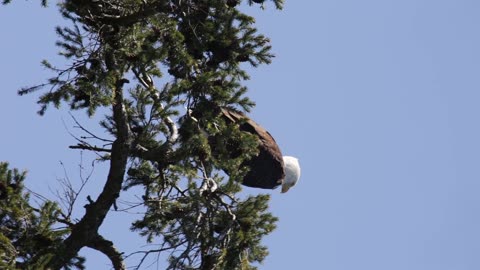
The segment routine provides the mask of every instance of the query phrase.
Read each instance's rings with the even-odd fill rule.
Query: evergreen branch
[[[151,77],[147,73],[140,74],[136,69],[132,69],[136,78],[142,85],[145,89],[151,91],[151,96],[154,101],[154,103],[159,104],[160,109],[163,110],[164,106],[159,99],[158,90],[155,89],[153,81]],[[164,120],[170,133],[167,141],[171,147],[175,144],[179,136],[178,128],[173,120],[167,115]]]
[[[178,129],[175,123],[169,116],[165,117],[165,121],[169,130],[170,134],[167,141],[170,145],[170,147],[174,145],[172,144],[175,144],[179,136]],[[163,106],[162,104],[160,106],[163,110]]]
[[[216,198],[219,203],[224,207],[231,218],[231,221],[234,222],[236,220],[236,216],[233,212],[230,205],[225,202],[221,196],[217,195],[216,194]]]
[[[156,1],[156,3],[152,3],[147,7],[145,7],[138,11],[128,15],[123,16],[119,16],[104,14],[97,20],[105,24],[112,25],[128,27],[158,13],[166,12],[169,10],[163,9],[162,5],[164,1]]]
[[[47,7],[47,0],[41,0],[41,6],[43,7]],[[13,1],[11,0],[3,0],[2,3],[4,5],[9,4]]]
[[[92,146],[85,144],[78,144],[76,145],[72,145],[68,147],[71,149],[76,149],[89,150],[99,152],[106,152],[110,153],[113,151],[110,149],[102,148],[94,146]]]

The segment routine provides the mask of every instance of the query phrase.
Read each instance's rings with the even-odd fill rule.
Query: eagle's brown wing
[[[242,184],[251,187],[269,189],[273,189],[281,185],[285,176],[283,159],[282,154],[276,142],[269,132],[242,113],[228,108],[221,108],[221,112],[225,118],[229,121],[240,124],[240,130],[256,135],[259,139],[259,154],[248,161],[246,161],[241,165],[249,167],[249,170],[244,178]]]

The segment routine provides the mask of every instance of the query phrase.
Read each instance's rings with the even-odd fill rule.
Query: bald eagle
[[[223,107],[221,110],[223,117],[230,122],[239,124],[240,130],[256,135],[259,140],[259,151],[258,155],[243,163],[241,167],[247,167],[248,170],[242,182],[243,185],[250,187],[268,189],[274,189],[282,185],[281,193],[285,193],[296,184],[300,176],[300,166],[297,158],[289,156],[283,156],[277,143],[268,131],[242,113],[232,109]]]

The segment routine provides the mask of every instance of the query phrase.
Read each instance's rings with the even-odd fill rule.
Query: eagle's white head
[[[285,167],[285,177],[282,183],[282,186],[281,193],[285,193],[286,192],[292,187],[296,184],[300,177],[301,169],[300,171],[300,166],[297,158],[289,156],[283,156],[283,159]]]

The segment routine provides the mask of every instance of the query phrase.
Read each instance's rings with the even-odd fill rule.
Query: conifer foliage
[[[45,60],[42,64],[54,74],[45,83],[19,90],[20,95],[38,92],[41,116],[51,104],[56,107],[66,104],[73,110],[85,110],[90,117],[101,107],[109,108],[111,113],[100,122],[110,139],[102,139],[98,136],[81,137],[71,148],[97,152],[110,164],[104,187],[98,198],[89,200],[82,218],[76,222],[54,203],[48,201],[37,210],[31,206],[23,188],[24,175],[1,164],[0,170],[0,267],[42,269],[82,268],[83,258],[78,257],[79,250],[87,246],[107,255],[115,269],[126,269],[125,257],[138,258],[134,268],[141,269],[146,260],[161,254],[166,260],[164,269],[256,269],[255,265],[266,257],[268,250],[261,243],[262,237],[274,230],[277,219],[268,212],[269,195],[248,196],[242,199],[238,195],[245,170],[240,165],[256,154],[257,139],[221,117],[220,110],[224,107],[248,112],[255,104],[245,95],[247,91],[242,82],[250,78],[244,69],[248,65],[269,64],[271,59],[269,39],[258,33],[254,25],[254,18],[240,11],[240,5],[282,8],[283,0],[66,0],[59,3],[60,12],[69,22],[68,26],[56,28],[60,52],[66,59],[66,68],[60,68]],[[142,204],[146,213],[130,227],[158,247],[154,249],[140,249],[133,254],[124,254],[115,247],[115,239],[105,239],[98,231],[110,209],[117,209],[117,200],[134,187],[143,189]]]
[[[29,203],[30,193],[24,191],[24,182],[26,174],[15,169],[8,169],[8,163],[0,163],[0,269],[45,269],[48,262],[53,256],[56,247],[68,233],[68,229],[64,227],[56,227],[55,224],[62,219],[61,210],[55,202],[47,201],[39,208],[32,207]],[[83,265],[84,259],[74,255],[64,266],[65,269],[83,269]]]

